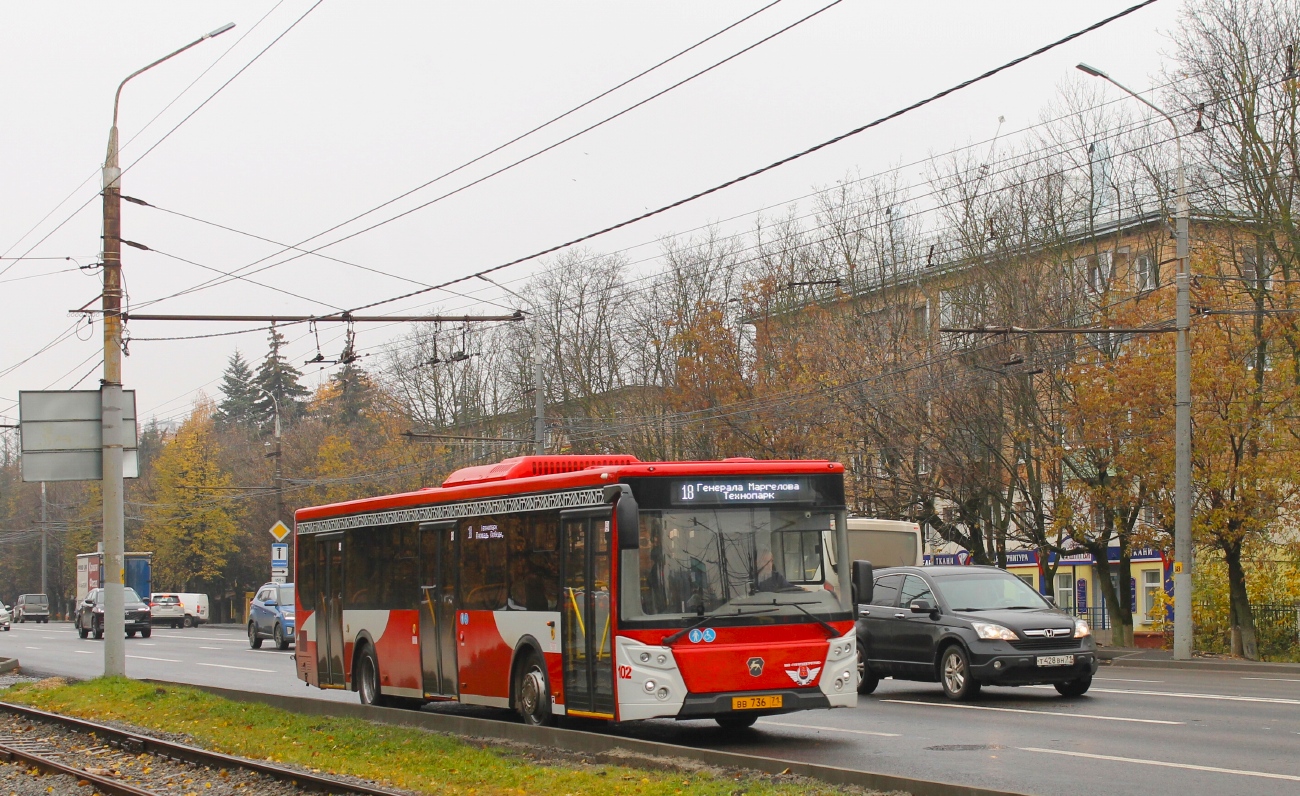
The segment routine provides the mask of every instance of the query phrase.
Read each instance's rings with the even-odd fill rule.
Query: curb
[[[788,774],[817,780],[833,785],[850,785],[882,791],[903,791],[916,796],[1024,796],[1018,792],[998,790],[788,760],[697,748],[577,730],[532,726],[504,721],[344,703],[150,679],[143,682],[196,689],[234,701],[265,704],[299,714],[354,718],[385,724],[414,727],[450,735],[511,742],[602,756],[611,764],[637,766],[640,758],[680,758],[723,768],[752,770],[768,774]]]
[[[1104,665],[1120,667],[1190,670],[1212,672],[1231,672],[1235,673],[1250,672],[1300,675],[1300,664],[1216,660],[1210,659],[1183,661],[1120,657],[1106,658],[1098,654]]]
[[[14,658],[0,658],[0,673],[16,672],[20,671],[20,664],[18,659]]]

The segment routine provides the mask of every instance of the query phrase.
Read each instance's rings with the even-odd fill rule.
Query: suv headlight
[[[1016,633],[1008,628],[997,624],[981,622],[972,622],[972,627],[975,631],[980,639],[989,640],[996,640],[1015,641],[1019,639]]]
[[[1074,635],[1075,638],[1082,638],[1091,635],[1091,630],[1087,621],[1083,619],[1076,619]]]

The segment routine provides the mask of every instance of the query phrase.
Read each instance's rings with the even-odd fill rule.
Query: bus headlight
[[[651,679],[652,680],[646,680],[643,687],[647,693],[651,693],[655,691],[657,685],[655,681]]]

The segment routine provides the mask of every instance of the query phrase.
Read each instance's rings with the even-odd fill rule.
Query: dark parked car
[[[894,567],[876,571],[870,603],[858,605],[859,693],[870,694],[883,677],[941,683],[946,696],[959,701],[975,696],[983,685],[1053,684],[1062,696],[1080,696],[1088,690],[1097,667],[1096,646],[1087,622],[1059,610],[1024,582],[999,568],[978,566]]]
[[[268,583],[259,589],[250,604],[249,613],[248,635],[250,646],[254,649],[260,648],[263,640],[268,637],[274,640],[278,649],[285,650],[295,640],[295,593],[294,584],[290,583],[279,584]]]
[[[74,620],[74,624],[80,637],[84,638],[93,633],[95,639],[103,639],[105,631],[104,612],[105,589],[97,588],[92,590],[79,605]],[[131,587],[124,587],[125,628],[127,638],[134,637],[138,631],[142,638],[149,638],[151,634],[151,611]]]
[[[23,594],[18,597],[13,610],[13,620],[22,623],[29,621],[41,623],[49,623],[49,608],[48,599],[45,594]]]

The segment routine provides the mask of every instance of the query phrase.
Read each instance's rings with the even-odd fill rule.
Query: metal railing
[[[1293,656],[1300,652],[1300,604],[1274,603],[1270,604],[1253,604],[1251,608],[1255,624],[1258,649],[1262,658]],[[1208,652],[1230,653],[1232,629],[1227,606],[1201,602],[1194,604],[1196,636],[1195,641],[1197,649]]]

